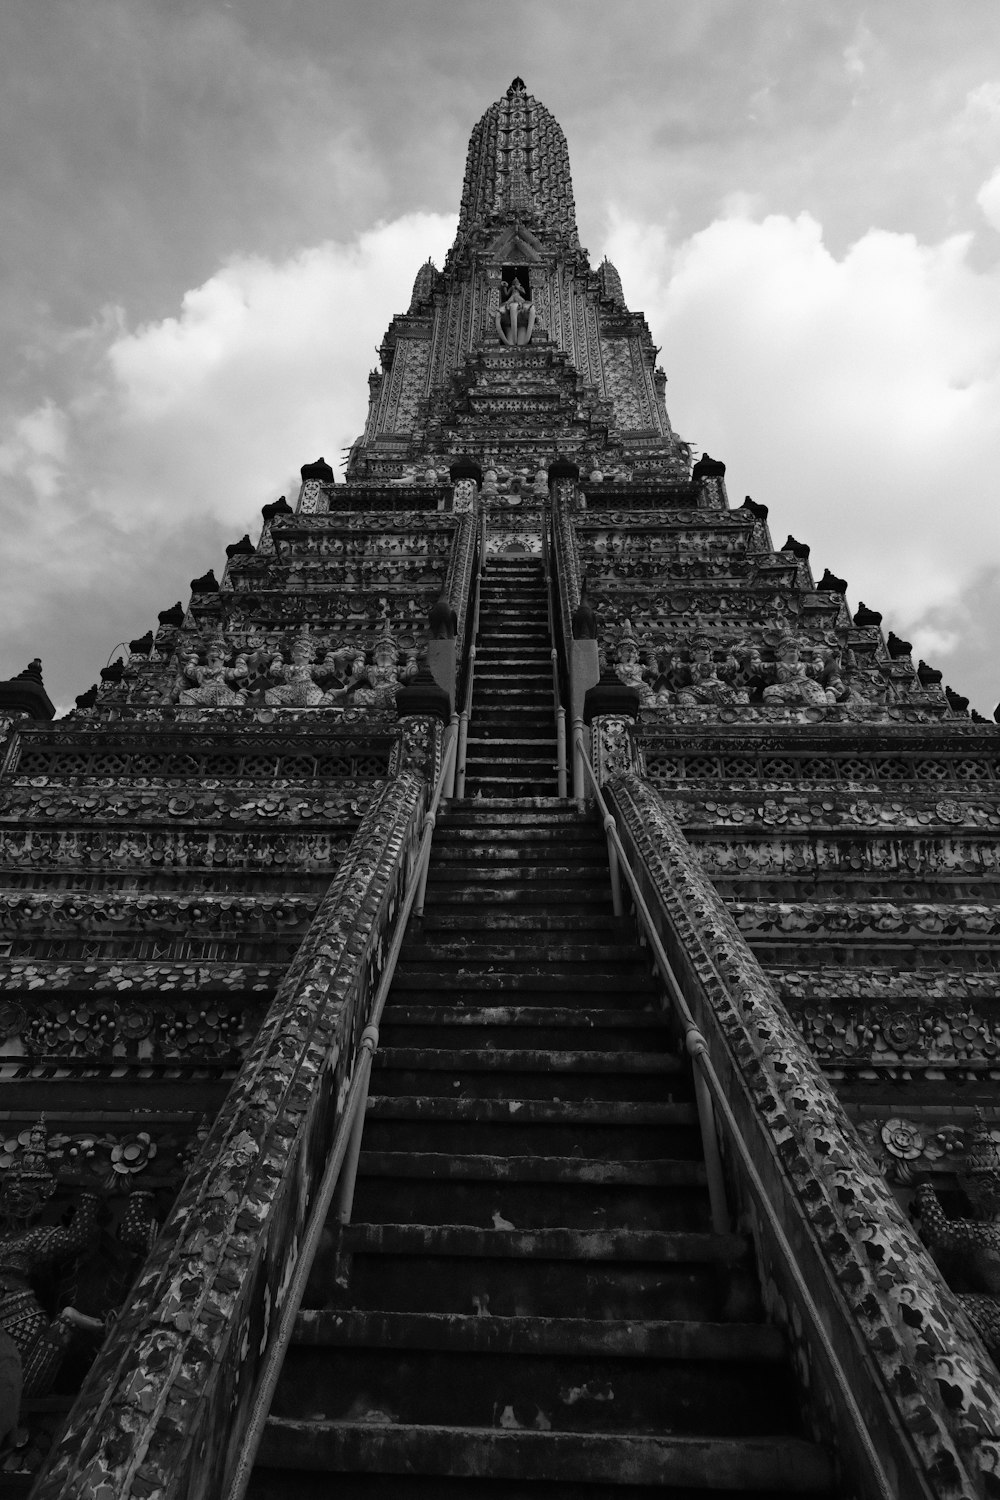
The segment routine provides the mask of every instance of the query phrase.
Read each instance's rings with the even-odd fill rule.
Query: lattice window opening
[[[242,767],[242,757],[237,754],[211,754],[205,756],[200,767],[200,774],[204,776],[224,778],[239,775]]]
[[[705,756],[688,756],[685,763],[685,772],[687,780],[717,780],[720,774],[718,758]]]
[[[684,763],[681,759],[657,755],[646,750],[647,773],[650,779],[657,780],[673,781],[682,779],[684,775]]]
[[[163,764],[162,775],[183,777],[202,774],[203,764],[203,758],[188,754],[173,754],[166,758]]]
[[[918,781],[939,782],[949,779],[949,763],[944,760],[928,758],[917,758],[914,764],[912,773]]]
[[[846,757],[839,761],[839,769],[841,778],[846,781],[857,782],[872,782],[878,780],[875,762],[870,759],[857,757]]]
[[[14,774],[20,777],[57,773],[65,775],[74,774],[84,774],[90,769],[91,755],[85,752],[71,753],[38,749],[39,750],[23,750],[14,767]]]
[[[386,775],[389,763],[387,758],[376,756],[358,757],[352,764],[350,774],[359,776],[379,778]]]
[[[722,778],[726,780],[756,780],[759,774],[757,758],[743,757],[727,757],[723,756],[720,763],[720,773]]]
[[[838,777],[837,761],[828,757],[807,757],[800,760],[798,764],[799,776],[800,780],[827,781],[836,781]]]
[[[995,767],[992,763],[983,759],[961,758],[956,758],[951,763],[952,774],[957,780],[969,782],[981,781],[992,781],[996,779]]]
[[[246,778],[273,779],[278,775],[281,762],[280,758],[273,755],[268,756],[260,755],[247,755],[242,758],[239,768],[239,774]]]
[[[761,773],[764,781],[777,783],[799,780],[800,763],[794,758],[769,757],[761,760]]]
[[[901,758],[888,756],[879,758],[875,763],[878,780],[890,783],[896,783],[911,780],[913,775],[913,768],[910,762]]]
[[[116,776],[127,774],[130,758],[127,754],[115,753],[94,754],[91,765],[91,773],[99,777]]]

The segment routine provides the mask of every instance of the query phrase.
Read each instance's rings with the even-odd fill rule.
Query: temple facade
[[[456,240],[440,270],[428,261],[381,342],[365,423],[340,482],[324,459],[304,465],[299,496],[265,505],[259,538],[243,538],[57,721],[37,663],[0,684],[0,1493],[48,1500],[277,1500],[277,1496],[620,1496],[709,1489],[735,1495],[996,1496],[1000,1491],[1000,764],[997,727],[986,723],[829,571],[815,578],[804,542],[773,544],[764,503],[729,501],[723,463],[693,451],[671,427],[656,347],[609,261],[593,267],[578,235],[566,139],[552,116],[517,78],[471,132]]]

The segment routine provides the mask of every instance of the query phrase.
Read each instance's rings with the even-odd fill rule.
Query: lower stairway
[[[248,1493],[256,1500],[457,1497],[479,1500],[593,1500],[654,1495],[834,1495],[835,1477],[827,1452],[804,1437],[782,1336],[761,1317],[751,1246],[740,1235],[713,1233],[690,1073],[660,1015],[650,964],[630,921],[612,915],[604,835],[567,801],[485,799],[452,803],[437,826],[424,917],[411,924],[385,1013],[372,1080],[352,1224],[319,1253],[283,1369]]]

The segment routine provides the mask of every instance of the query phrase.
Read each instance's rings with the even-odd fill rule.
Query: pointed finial
[[[512,80],[507,92],[508,96],[516,92],[526,92],[526,86],[523,79],[518,76]]]

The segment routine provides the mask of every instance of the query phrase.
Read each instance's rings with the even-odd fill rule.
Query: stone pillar
[[[325,513],[329,508],[323,486],[334,484],[333,468],[321,456],[316,462],[302,466],[300,471],[302,482],[297,509],[297,514],[308,514]]]

